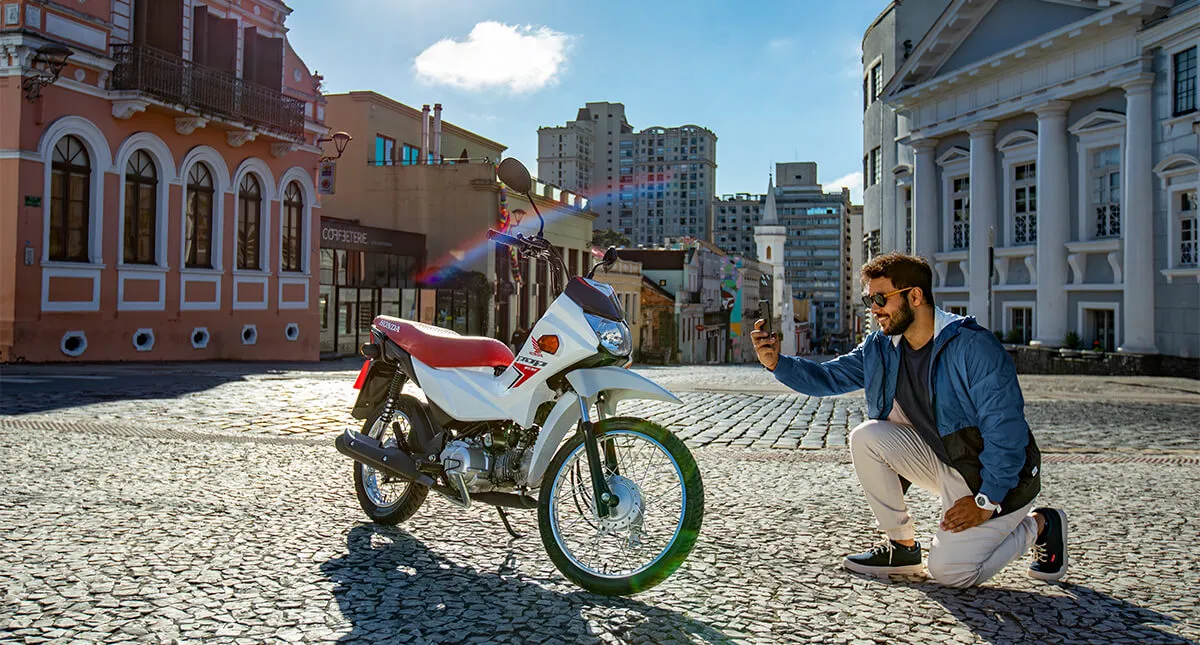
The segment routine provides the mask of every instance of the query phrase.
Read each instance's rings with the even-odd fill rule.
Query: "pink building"
[[[316,301],[319,203],[313,179],[321,152],[318,139],[326,134],[319,82],[288,44],[284,24],[291,10],[280,0],[38,0],[4,0],[0,17],[0,362],[167,360],[317,360],[320,345]],[[54,57],[71,54],[52,84]]]

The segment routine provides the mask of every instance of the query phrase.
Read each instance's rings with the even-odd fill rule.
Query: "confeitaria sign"
[[[338,242],[355,245],[367,245],[368,241],[368,233],[364,231],[357,231],[340,228],[334,226],[322,227],[322,240],[329,242]]]
[[[364,251],[374,251],[395,253],[416,256],[424,254],[425,235],[393,230],[360,226],[347,222],[322,218],[320,234],[320,247]]]

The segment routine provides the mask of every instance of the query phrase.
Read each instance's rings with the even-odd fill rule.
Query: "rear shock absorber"
[[[394,411],[395,403],[403,387],[406,376],[401,370],[397,369],[394,374],[389,386],[388,392],[380,418],[383,422],[385,427],[390,425]]]

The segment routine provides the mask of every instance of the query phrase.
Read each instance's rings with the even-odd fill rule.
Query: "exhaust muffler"
[[[427,486],[433,487],[435,483],[433,479],[419,471],[415,461],[407,454],[398,448],[386,448],[380,441],[348,428],[335,439],[335,447],[342,454],[382,472]]]

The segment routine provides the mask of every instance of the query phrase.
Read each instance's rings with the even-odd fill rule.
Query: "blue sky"
[[[622,102],[633,128],[698,124],[717,133],[717,193],[763,192],[775,161],[817,161],[821,183],[852,185],[856,202],[861,202],[861,41],[864,30],[887,4],[887,0],[658,1],[528,0],[339,0],[291,0],[289,41],[308,66],[324,75],[326,91],[373,90],[414,107],[441,102],[446,120],[509,146],[506,155],[517,157],[536,173],[537,127],[564,124],[588,101]]]

